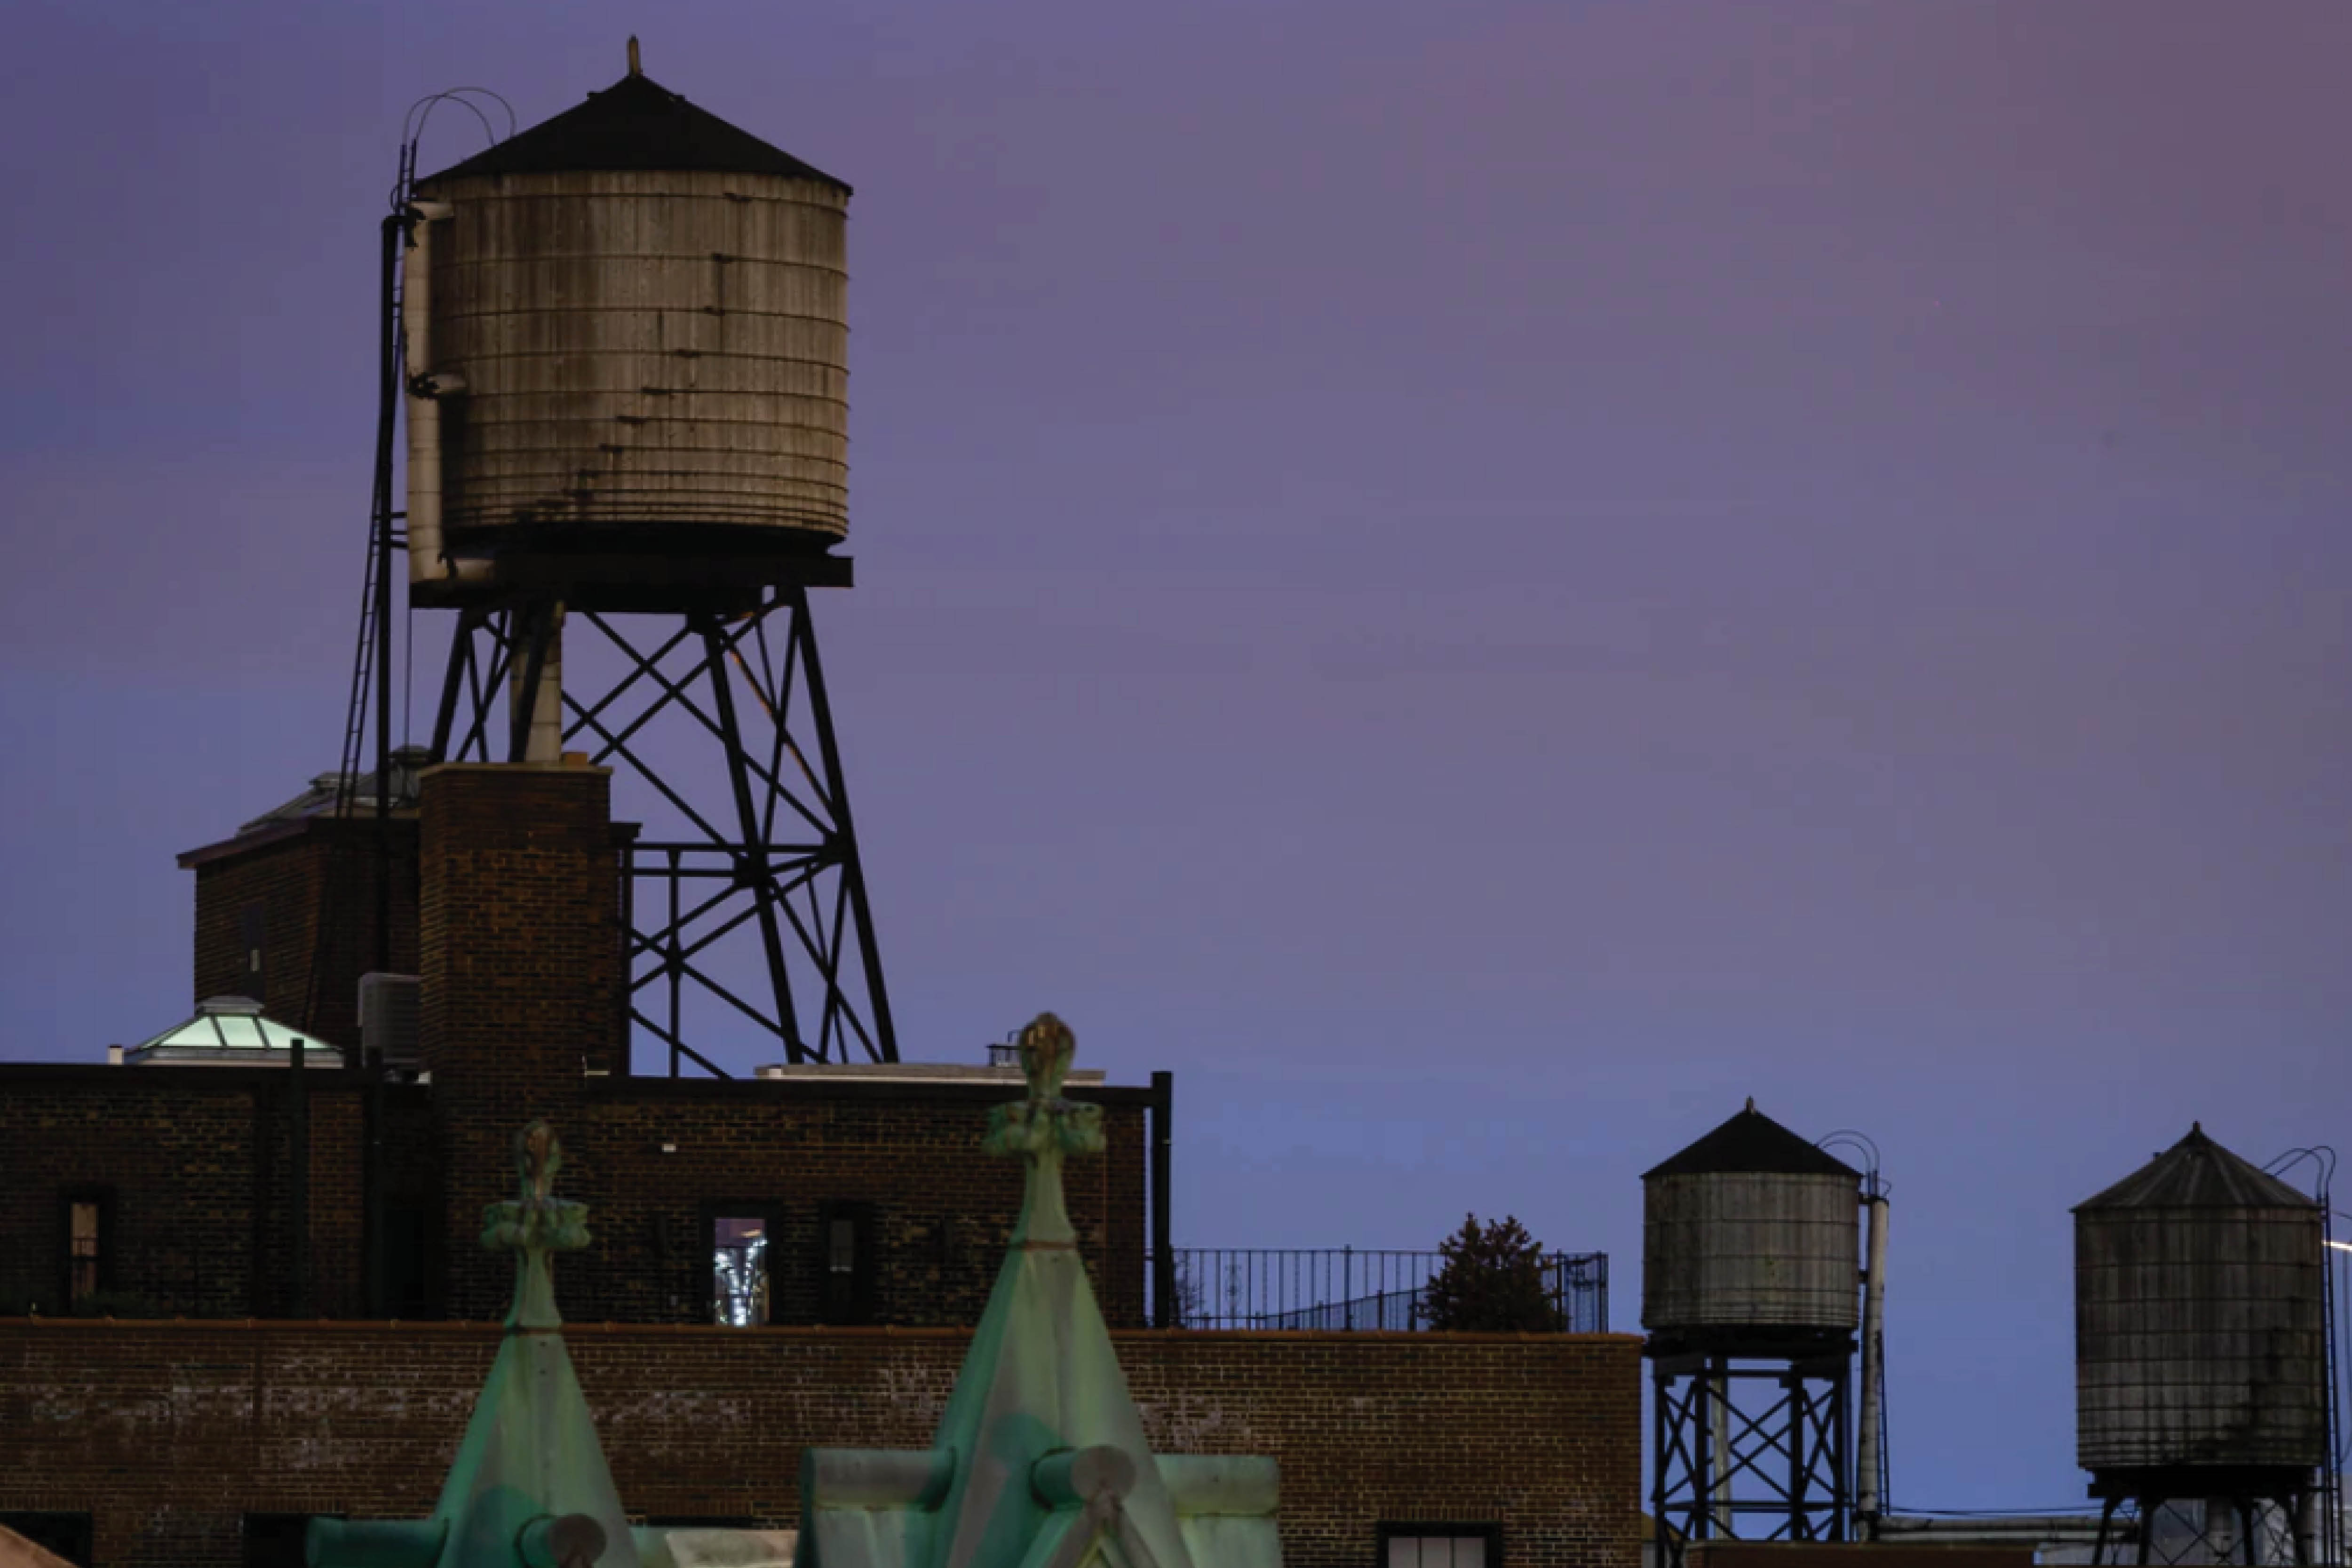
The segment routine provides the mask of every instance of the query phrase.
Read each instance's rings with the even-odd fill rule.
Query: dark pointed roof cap
[[[2200,1124],[2193,1123],[2189,1134],[2138,1171],[2075,1206],[2075,1210],[2189,1208],[2315,1208],[2315,1201],[2221,1146],[2202,1132]]]
[[[1860,1181],[1860,1173],[1756,1110],[1751,1098],[1744,1110],[1669,1159],[1643,1173],[1643,1180],[1676,1175],[1727,1173],[1774,1173],[1836,1175]]]
[[[535,173],[687,171],[753,174],[824,182],[848,193],[851,186],[694,105],[642,75],[632,73],[604,90],[589,94],[587,101],[418,183],[424,184],[452,178]]]

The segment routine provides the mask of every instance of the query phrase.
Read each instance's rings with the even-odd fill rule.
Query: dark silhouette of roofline
[[[462,162],[417,181],[421,186],[453,179],[494,175],[595,171],[739,173],[816,181],[849,193],[850,185],[724,121],[642,75],[632,73],[604,90],[589,93],[587,100]]]
[[[2076,1205],[2074,1212],[2091,1210],[2187,1208],[2261,1208],[2316,1209],[2316,1201],[2251,1163],[2201,1132],[2201,1122],[2195,1124],[2178,1142],[2136,1172]]]
[[[1676,1175],[1724,1173],[1764,1173],[1836,1175],[1860,1182],[1860,1173],[1756,1110],[1751,1098],[1746,1108],[1669,1159],[1643,1173],[1643,1180]]]

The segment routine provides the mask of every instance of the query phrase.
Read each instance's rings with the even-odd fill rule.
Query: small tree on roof
[[[1483,1225],[1470,1213],[1458,1231],[1439,1245],[1443,1262],[1423,1292],[1418,1314],[1430,1329],[1460,1331],[1561,1331],[1567,1327],[1564,1314],[1552,1296],[1540,1247],[1514,1215]]]

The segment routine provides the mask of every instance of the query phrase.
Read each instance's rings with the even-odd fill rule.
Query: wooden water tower
[[[1756,1110],[1751,1100],[1742,1111],[1644,1175],[1643,1317],[1653,1378],[1653,1512],[1672,1562],[1680,1563],[1687,1542],[1715,1540],[1844,1542],[1853,1535],[1851,1394],[1858,1317],[1860,1173]]]
[[[2192,1130],[2147,1165],[2074,1208],[2078,1458],[2103,1508],[2097,1562],[2336,1562],[2333,1499],[2326,1472],[2331,1452],[2325,1206]]]
[[[642,76],[632,40],[629,75],[584,103],[412,184],[413,141],[387,240],[386,329],[406,434],[404,541],[411,605],[453,618],[431,742],[433,761],[554,764],[570,750],[615,770],[615,804],[644,822],[625,857],[633,1036],[666,1053],[670,1072],[715,1061],[898,1059],[897,1045],[810,601],[811,589],[848,586],[845,185]],[[392,493],[390,415],[380,443],[379,511]]]

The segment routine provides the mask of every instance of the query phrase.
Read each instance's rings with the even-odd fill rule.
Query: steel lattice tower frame
[[[1748,1341],[1654,1337],[1645,1352],[1652,1363],[1652,1510],[1668,1562],[1680,1564],[1688,1542],[1716,1539],[1833,1542],[1853,1540],[1852,1390],[1854,1342],[1851,1335],[1823,1334]]]
[[[543,559],[502,572],[533,584],[459,607],[435,719],[434,761],[524,761],[532,712],[513,692],[536,690],[569,637],[593,631],[598,649],[619,659],[615,677],[587,689],[568,679],[562,689],[562,744],[649,787],[683,826],[679,836],[634,839],[617,850],[624,858],[632,1031],[660,1044],[673,1077],[688,1062],[711,1074],[725,1071],[688,1038],[682,1015],[690,997],[709,998],[774,1040],[791,1062],[897,1061],[895,1033],[809,597],[810,585],[847,585],[849,561],[833,556],[770,562],[765,584],[701,589],[600,583],[591,563]],[[724,790],[698,792],[692,770],[666,767],[643,743],[648,724],[678,721],[724,768]],[[707,960],[717,942],[749,926],[766,973],[755,995],[717,973]]]

